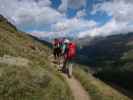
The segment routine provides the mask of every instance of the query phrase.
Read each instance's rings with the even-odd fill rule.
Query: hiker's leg
[[[56,58],[55,55],[56,57],[55,50],[56,49],[53,49],[53,53],[54,59]]]
[[[65,61],[64,56],[61,51],[60,58],[60,60],[59,64],[60,62],[59,66],[60,64],[59,68],[60,72],[62,70],[64,65],[64,59]]]
[[[68,75],[71,79],[72,75],[72,69],[73,65],[72,62],[69,62],[69,68]]]
[[[59,50],[59,56],[58,54],[59,58],[58,61],[59,69],[60,71],[63,65],[62,62],[61,52]]]
[[[61,70],[64,64],[64,57],[65,56],[61,55],[60,60],[60,66]]]
[[[55,48],[54,51],[54,57],[56,61],[57,58],[57,48]]]
[[[62,69],[63,65],[63,59],[61,55],[60,54],[59,61],[59,69]]]
[[[60,48],[57,48],[57,56],[58,60],[57,58],[57,64],[60,65]]]
[[[61,63],[61,48],[59,48],[59,66]]]
[[[66,72],[67,67],[66,69],[67,62],[67,59],[64,59],[63,64],[62,71],[65,72]]]

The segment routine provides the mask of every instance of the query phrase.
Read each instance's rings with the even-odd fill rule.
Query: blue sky
[[[93,6],[99,3],[105,2],[105,0],[86,0],[86,5],[85,6],[81,6],[81,8],[77,9],[68,8],[66,12],[66,16],[69,18],[71,18],[75,17],[77,13],[79,10],[83,10],[84,8],[86,15],[85,17],[84,15],[84,19],[89,20],[94,20],[100,24],[101,25],[105,24],[107,21],[111,19],[111,16],[108,16],[106,13],[98,12],[94,15],[91,14],[92,9],[93,11]],[[56,9],[58,9],[59,5],[60,7],[61,1],[62,0],[51,0],[52,4],[52,7]]]
[[[133,20],[133,12],[132,14],[133,6],[133,1],[131,0],[78,0],[10,0],[10,4],[8,0],[0,0],[0,14],[4,15],[11,22],[15,25],[21,30],[27,32],[32,35],[36,36],[40,38],[48,38],[66,36],[71,36],[77,38],[79,38],[87,36],[105,36],[109,35],[122,33],[133,32]]]

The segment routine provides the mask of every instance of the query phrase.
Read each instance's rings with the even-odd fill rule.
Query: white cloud
[[[88,30],[86,31],[80,32],[78,36],[78,38],[81,38],[87,36],[92,36],[90,37],[99,36],[106,36],[116,34],[125,34],[123,33],[133,32],[133,25],[128,25],[128,23],[124,22],[119,22],[114,19],[112,19],[104,25],[100,27],[96,27]]]
[[[65,19],[65,18],[52,25],[52,31],[50,32],[43,32],[35,30],[30,34],[32,35],[40,38],[44,38],[48,37],[46,38],[52,38],[50,39],[57,37],[72,36],[74,36],[76,39],[76,35],[77,36],[79,31],[83,31],[85,29],[91,29],[92,27],[96,27],[97,23],[95,21],[91,20],[92,21],[88,21],[81,19],[75,18],[69,19]]]
[[[39,7],[50,6],[51,5],[51,1],[49,0],[36,0]]]
[[[105,13],[109,16],[112,16],[112,19],[103,25],[98,27],[93,28],[86,31],[80,32],[78,37],[85,37],[86,35],[91,36],[108,36],[108,35],[124,33],[133,32],[133,12],[132,14],[133,6],[133,1],[131,0],[114,0],[110,1],[105,1],[105,2],[94,5],[93,10],[91,13],[92,14],[96,14],[97,12],[101,12]]]
[[[84,8],[83,10],[79,10],[76,15],[78,19],[79,18],[86,16],[86,13]]]
[[[86,14],[85,9],[81,10],[80,9],[81,7],[86,6],[86,0],[61,0],[62,2],[57,11],[56,9],[55,9],[51,7],[51,1],[49,0],[13,0],[9,4],[9,0],[0,0],[0,14],[6,16],[9,20],[20,28],[23,29],[30,29],[37,30],[32,33],[32,35],[39,37],[48,37],[48,36],[52,37],[57,36],[74,35],[78,35],[78,37],[83,37],[87,35],[91,36],[95,36],[99,35],[106,36],[112,34],[122,33],[125,32],[125,33],[133,31],[133,12],[132,14],[133,6],[133,1],[131,0],[116,0],[106,1],[95,5],[91,14],[94,14],[98,12],[98,11],[103,12],[110,16],[112,16],[112,19],[103,25],[101,26],[97,26],[97,24],[99,24],[92,20],[87,20],[82,18],[87,15]],[[64,14],[68,9],[69,8],[79,10],[74,18],[68,19]],[[38,31],[40,27],[44,27],[45,29],[45,25],[50,25],[50,26],[52,30],[49,30],[49,32],[42,32]]]
[[[68,7],[68,0],[61,0],[62,3],[61,4],[58,9],[60,12],[66,12]]]
[[[68,0],[69,8],[78,9],[84,6],[86,6],[86,0]]]
[[[58,11],[65,12],[66,12],[68,8],[76,9],[80,9],[81,7],[85,7],[86,5],[86,0],[61,0],[62,3],[61,4],[58,9],[60,10]]]
[[[89,29],[96,26],[97,23],[95,21],[91,20],[92,21],[87,21],[83,19],[79,19],[75,17],[76,18],[69,19],[65,20],[67,19],[57,22],[57,23],[53,25],[53,30],[58,32],[62,31],[67,32],[80,31],[80,30]]]
[[[63,18],[63,15],[62,15],[55,10],[49,7],[43,7],[40,11],[40,8],[35,8],[27,10],[22,8],[23,9],[16,10],[18,11],[14,14],[14,18],[16,22],[16,25],[22,27],[20,26],[25,27],[28,29],[29,28],[37,28],[43,25],[50,24],[54,23],[61,19],[62,16]],[[24,13],[21,13],[22,12]]]
[[[62,33],[58,32],[46,32],[38,31],[34,30],[33,32],[29,33],[31,35],[37,37],[41,39],[45,39],[49,41],[53,40],[55,38],[67,36],[67,34],[63,32]]]
[[[0,0],[0,14],[1,14],[7,17],[12,22],[20,28],[23,29],[27,28],[26,29],[39,27],[39,25],[48,24],[54,23],[58,21],[62,16],[63,18],[63,15],[54,9],[50,7],[51,3],[50,0],[12,0],[12,2],[10,2],[10,4],[8,0]]]
[[[50,7],[51,3],[50,0],[12,0],[12,2],[10,2],[10,5],[8,0],[0,0],[0,14],[2,14],[5,16],[18,27],[25,30],[31,29],[30,31],[32,34],[38,37],[47,37],[49,36],[54,37],[54,35],[56,36],[60,36],[71,35],[79,31],[81,31],[85,29],[89,29],[95,26],[96,26],[96,22],[92,20],[91,21],[85,20],[79,17],[85,16],[85,10],[81,10],[77,12],[77,16],[71,19],[68,19],[65,15],[54,9]],[[59,8],[65,11],[64,7],[65,8],[67,9],[67,7],[71,8],[78,9],[83,6],[85,6],[85,4],[86,0],[62,0],[62,3]],[[52,26],[52,30],[49,30],[49,32],[40,32],[39,29],[40,27],[44,27],[45,29],[45,25],[49,25]],[[32,33],[31,31],[32,29],[33,31]],[[34,31],[35,30],[37,31]]]
[[[40,38],[47,37],[53,35],[53,32],[46,32],[38,31],[34,30],[33,32],[29,33],[30,35]]]
[[[113,18],[114,18],[118,21],[127,21],[125,22],[129,21],[133,21],[133,12],[132,14],[133,6],[133,2],[130,2],[133,0],[112,0],[114,1],[110,1],[95,5],[94,8],[94,9],[92,13],[93,14],[94,14],[98,11],[104,12],[108,14],[109,16],[113,16]]]

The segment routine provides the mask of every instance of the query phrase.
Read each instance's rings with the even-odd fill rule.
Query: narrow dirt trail
[[[91,100],[89,94],[87,93],[87,91],[85,91],[85,90],[81,84],[74,76],[72,78],[68,78],[68,76],[65,74],[63,73],[60,74],[66,79],[66,81],[68,83],[68,85],[70,87],[71,91],[74,98],[74,100]],[[52,63],[51,63],[52,65],[57,65]],[[52,60],[52,59],[49,59]],[[51,58],[51,57],[50,57]]]
[[[70,78],[66,77],[68,76],[64,74],[62,74],[65,78],[72,92],[73,97],[74,95],[75,100],[91,100],[88,94],[85,90],[81,85],[79,81],[75,78],[74,77]]]

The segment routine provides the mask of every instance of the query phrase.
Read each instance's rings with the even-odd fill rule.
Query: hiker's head
[[[67,38],[65,37],[61,38],[64,40]]]
[[[70,43],[70,40],[66,39],[64,41],[65,45],[66,44]]]
[[[57,41],[59,39],[55,38],[54,41]]]

